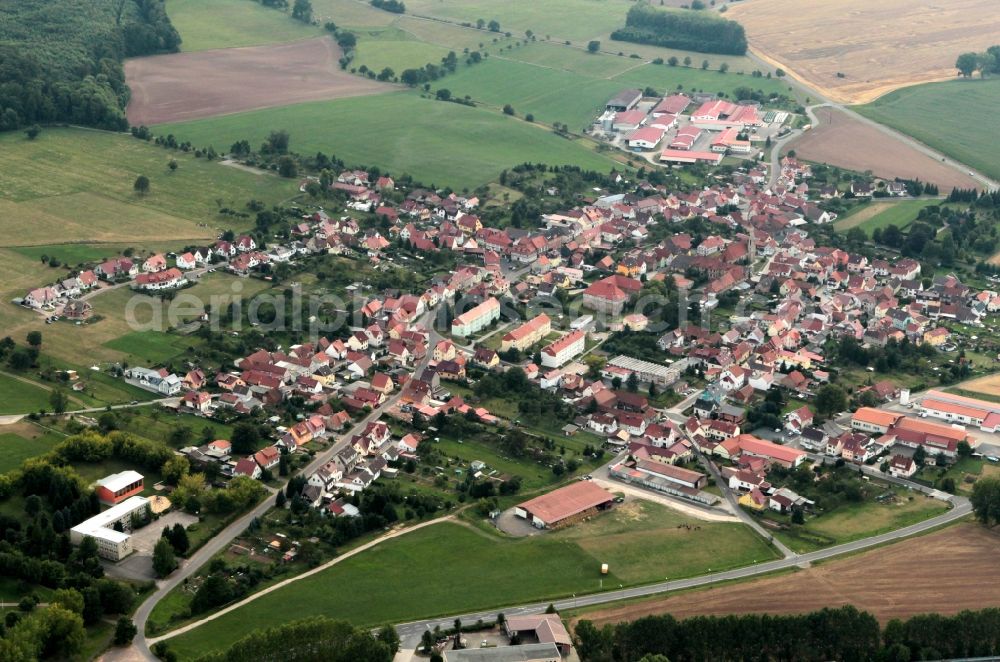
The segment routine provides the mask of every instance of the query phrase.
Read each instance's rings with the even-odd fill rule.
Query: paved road
[[[1000,183],[975,171],[968,166],[952,159],[905,134],[868,118],[856,112],[849,106],[832,100],[790,74],[782,80],[817,102],[806,110],[814,129],[818,126],[817,117],[810,111],[818,107],[829,107],[842,112],[850,118],[865,124],[898,141],[958,171],[970,179],[970,185],[978,185],[981,189],[990,190],[1000,188]],[[773,63],[761,57],[751,48],[746,55],[762,66],[769,69],[775,67]],[[772,154],[772,179],[775,159]],[[803,133],[796,132],[795,138]],[[791,142],[787,139],[784,143]],[[780,151],[776,149],[774,154]]]
[[[273,493],[257,506],[230,524],[190,557],[170,576],[159,583],[156,591],[140,605],[135,614],[134,619],[138,632],[131,648],[147,660],[157,660],[149,648],[150,642],[145,635],[145,629],[150,615],[156,604],[181,583],[243,532],[254,518],[261,517],[274,506],[275,497]],[[351,437],[362,432],[365,426],[379,418],[384,411],[396,403],[402,397],[403,388],[361,420],[328,449],[318,455],[299,473],[309,476],[346,447]],[[426,357],[414,369],[413,374],[417,374],[427,366],[433,354],[433,348],[440,338],[431,323],[434,312],[428,312],[422,320],[429,333]]]
[[[753,565],[742,568],[681,580],[669,581],[633,588],[611,590],[552,601],[558,611],[608,603],[621,600],[645,597],[733,580],[744,579],[795,567],[807,567],[810,563],[871,548],[880,545],[897,541],[961,519],[972,511],[968,499],[953,496],[950,500],[954,507],[942,515],[896,531],[793,557]],[[549,601],[511,607],[502,607],[492,610],[405,623],[397,626],[404,648],[417,646],[423,631],[439,626],[443,629],[451,628],[456,617],[466,623],[473,623],[480,619],[492,621],[501,610],[506,616],[541,613],[547,608]]]

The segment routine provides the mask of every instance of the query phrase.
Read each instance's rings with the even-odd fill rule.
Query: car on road
[[[1000,462],[1000,457],[994,456],[990,455],[992,456],[985,456],[985,459],[992,463],[995,463]]]

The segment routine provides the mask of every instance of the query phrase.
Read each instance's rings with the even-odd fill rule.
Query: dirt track
[[[1000,530],[988,531],[976,524],[959,524],[922,537],[918,537],[841,560],[829,562],[794,574],[778,576],[586,613],[583,617],[600,624],[632,620],[652,614],[670,613],[679,618],[694,616],[745,613],[792,614],[851,604],[876,616],[881,622],[928,612],[953,614],[965,609],[976,609],[1000,605],[1000,565],[995,557],[1000,544]]]
[[[862,172],[870,170],[876,175],[890,178],[897,177],[920,180],[937,184],[942,192],[950,191],[952,187],[967,187],[971,185],[969,177],[869,125],[852,118],[840,111],[826,106],[814,110],[821,126],[806,133],[788,146],[800,157],[807,160],[824,163]]]
[[[954,61],[960,52],[983,49],[1000,41],[1000,19],[995,0],[845,0],[803,3],[799,0],[753,0],[730,5],[728,16],[744,24],[752,47],[765,58],[776,61],[830,98],[842,103],[866,103],[892,90],[909,85],[955,77]]]
[[[285,44],[173,54],[131,59],[125,63],[126,80],[133,93],[126,115],[132,125],[148,125],[189,120],[309,101],[366,95],[395,90],[395,86],[363,78],[340,70],[338,62],[341,53],[337,45],[327,36]]]

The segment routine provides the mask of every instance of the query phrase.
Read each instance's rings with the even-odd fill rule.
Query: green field
[[[855,227],[859,227],[869,235],[876,229],[883,229],[889,225],[895,225],[901,229],[910,225],[917,217],[920,210],[930,205],[941,204],[942,200],[932,199],[917,200],[891,202],[876,201],[860,205],[849,214],[837,219],[834,224],[836,230],[845,230]],[[877,206],[877,210],[872,216],[873,206]]]
[[[185,660],[228,645],[252,630],[320,613],[366,625],[455,613],[600,590],[600,563],[610,563],[611,574],[603,579],[606,588],[677,578],[774,559],[772,550],[743,525],[715,524],[685,518],[662,506],[646,502],[627,503],[614,512],[563,530],[520,539],[499,538],[485,531],[451,523],[435,525],[378,546],[301,582],[275,592],[168,642]],[[366,597],[362,600],[347,600],[345,591]]]
[[[255,144],[261,142],[271,129],[289,129],[292,149],[301,153],[330,152],[353,165],[373,165],[396,174],[408,173],[422,183],[473,188],[496,178],[502,169],[527,161],[551,164],[574,164],[589,169],[609,171],[616,163],[590,150],[585,143],[569,140],[516,119],[456,104],[423,99],[411,91],[394,94],[309,103],[157,127],[159,134],[171,133],[198,144],[213,142],[228,144],[244,138]]]
[[[807,519],[805,525],[786,531],[776,531],[775,536],[795,551],[803,553],[833,545],[845,543],[906,527],[945,512],[948,508],[947,504],[918,493],[910,493],[903,489],[895,489],[897,499],[895,503],[879,503],[871,499],[860,504],[846,504],[830,513]]]
[[[376,27],[388,25],[396,19],[398,15],[371,7],[367,2],[360,2],[356,0],[312,0],[314,18],[322,23],[329,20],[334,21],[338,26],[355,28],[360,27]]]
[[[154,331],[134,331],[104,343],[104,347],[121,352],[127,356],[130,363],[135,363],[138,358],[142,363],[152,364],[162,364],[178,356],[194,343],[191,339],[179,335],[175,335]]]
[[[324,33],[321,27],[310,26],[292,19],[289,14],[244,0],[169,0],[166,5],[169,17],[182,38],[181,50],[185,52],[213,49],[261,45],[287,42],[318,35]]]
[[[0,374],[0,415],[9,414],[26,414],[31,412],[49,408],[49,392],[42,388],[20,380],[14,377],[12,373],[4,372]]]
[[[355,58],[351,65],[351,69],[363,66],[378,73],[385,67],[392,68],[397,75],[407,68],[422,66],[427,63],[437,64],[450,52],[450,48],[421,41],[406,33],[396,29],[388,29],[359,33],[359,40]]]
[[[988,110],[1000,104],[1000,80],[983,80],[960,80],[907,87],[890,93],[869,104],[853,108],[865,116],[910,135],[931,147],[993,178],[1000,178],[1000,161],[995,157],[1000,145],[1000,115]]]
[[[4,426],[0,435],[0,474],[19,468],[26,459],[46,453],[63,439],[60,435],[43,430],[31,424],[22,422],[11,426]]]
[[[622,26],[631,3],[626,0],[546,0],[542,2],[511,2],[507,0],[450,0],[446,3],[439,0],[411,0],[406,3],[408,14],[443,18],[457,22],[475,23],[479,18],[489,21],[495,19],[499,21],[502,32],[509,31],[518,36],[522,36],[526,30],[532,30],[540,39],[548,35],[557,40],[588,40]]]
[[[84,263],[94,263],[119,255],[127,248],[132,248],[139,253],[149,253],[182,248],[184,244],[168,242],[164,243],[148,244],[144,242],[99,244],[90,243],[60,244],[33,246],[21,246],[11,247],[13,251],[25,257],[40,261],[43,256],[57,258],[63,265],[74,266]]]
[[[38,139],[29,142],[22,133],[12,132],[0,135],[0,148],[4,166],[0,171],[0,246],[23,246],[61,244],[77,241],[101,243],[175,241],[187,239],[214,239],[218,227],[233,225],[218,215],[219,205],[242,209],[251,197],[270,205],[297,194],[295,183],[274,176],[256,175],[148,144],[128,136],[96,131],[52,128],[43,130]],[[142,173],[151,179],[151,191],[142,197],[133,191],[134,180]],[[206,136],[202,146],[214,141],[221,150],[231,145]],[[171,158],[178,160],[179,168],[171,173],[167,166]]]

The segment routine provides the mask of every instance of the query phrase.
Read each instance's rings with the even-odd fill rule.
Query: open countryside
[[[808,132],[791,144],[790,148],[800,158],[815,162],[833,165],[859,172],[870,171],[876,175],[916,179],[937,184],[942,192],[947,192],[953,187],[965,188],[975,186],[976,180],[967,173],[942,163],[872,126],[859,121],[832,107],[818,107],[813,111],[819,122],[818,127]]]
[[[954,614],[964,609],[977,609],[985,605],[1000,605],[1000,593],[995,584],[1000,577],[1000,569],[991,559],[993,550],[1000,540],[995,532],[988,532],[969,525],[961,525],[845,559],[832,561],[784,575],[621,606],[585,612],[579,616],[600,623],[634,620],[650,614],[670,613],[679,618],[701,615],[751,613],[789,614],[807,612],[842,605],[852,605],[872,613],[882,622],[924,613]],[[943,556],[954,561],[943,568],[936,562]]]
[[[773,559],[772,552],[741,525],[709,523],[677,515],[665,507],[646,502],[636,502],[614,514],[549,535],[510,540],[465,525],[441,523],[390,541],[335,566],[302,583],[286,586],[169,642],[185,658],[224,647],[254,629],[308,616],[319,608],[323,613],[371,627],[387,621],[406,621],[418,616],[457,613],[466,610],[598,591],[602,579],[607,587],[703,573],[709,568],[722,569]],[[355,593],[368,596],[363,602],[344,601],[339,588],[349,583]],[[477,589],[456,594],[451,588],[456,584],[488,588],[489,594]],[[611,574],[602,578],[600,564],[613,557]],[[414,566],[422,569],[418,577],[410,576]]]
[[[866,103],[898,88],[925,82],[954,78],[954,64],[957,54],[974,44],[989,45],[1000,41],[1000,19],[991,0],[952,0],[944,4],[931,0],[881,0],[876,3],[863,0],[802,4],[793,0],[754,0],[750,2],[733,4],[728,16],[741,22],[745,27],[753,49],[768,60],[782,66],[832,100],[843,103]]]
[[[1000,167],[995,153],[1000,146],[1000,120],[995,113],[983,114],[982,110],[1000,104],[1000,80],[989,79],[963,81],[954,81],[909,87],[891,92],[868,104],[855,109],[863,115],[912,136],[931,147],[995,179],[1000,178]]]
[[[128,120],[135,125],[151,125],[217,116],[260,108],[281,106],[307,101],[351,97],[390,91],[392,86],[342,72],[337,63],[342,54],[338,46],[328,37],[317,38],[285,44],[162,55],[129,60],[126,64],[126,76],[133,93],[127,111]]]
[[[0,26],[0,461],[0,596],[8,605],[0,635],[0,661],[213,662],[224,659],[351,662],[587,662],[715,659],[886,660],[962,659],[1000,654],[997,548],[1000,513],[1000,193],[993,189],[992,115],[1000,72],[1000,20],[984,0],[817,4],[754,0],[18,0]]]

